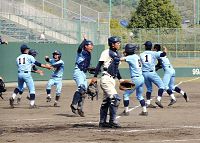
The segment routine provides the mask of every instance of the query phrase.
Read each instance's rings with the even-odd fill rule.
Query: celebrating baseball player
[[[17,103],[20,104],[21,100],[21,96],[24,90],[27,86],[26,87],[26,83],[25,82],[23,88],[21,92],[20,93],[18,88],[15,88],[14,93],[12,93],[17,95],[19,92],[19,96],[17,98]],[[44,74],[45,73],[41,70],[37,69],[38,68],[34,65],[33,64],[31,72],[40,74],[42,77]],[[28,53],[28,54],[33,56],[35,59],[38,53],[35,49],[30,49]],[[30,98],[31,97],[27,96],[27,99],[30,100]]]
[[[142,74],[142,64],[139,56],[135,53],[138,48],[140,48],[136,45],[131,44],[127,44],[125,47],[125,49],[124,53],[125,57],[123,57],[122,56],[121,61],[126,61],[129,65],[129,69],[131,77],[132,82],[135,84],[135,88],[134,88],[131,90],[125,90],[124,94],[123,95],[123,101],[125,109],[122,114],[123,115],[129,115],[129,109],[128,111],[129,105],[129,98],[132,93],[136,90],[136,96],[141,105],[141,106],[143,110],[139,115],[145,116],[149,115],[148,114],[146,107],[145,101],[142,95],[143,91],[144,78]]]
[[[102,89],[104,94],[103,101],[100,108],[100,118],[99,127],[102,128],[108,127],[111,128],[119,128],[120,126],[116,119],[116,118],[118,107],[120,103],[121,98],[118,94],[115,88],[115,79],[116,77],[120,80],[122,81],[121,75],[120,75],[118,67],[120,62],[120,57],[118,51],[120,48],[120,42],[121,44],[120,38],[116,36],[111,36],[113,37],[108,38],[108,41],[109,49],[104,50],[101,54],[98,65],[97,65],[95,74],[91,81],[92,82],[96,82],[97,80],[97,76],[102,66],[103,66],[103,73],[100,81],[100,85]],[[110,116],[109,123],[107,123],[107,116],[108,110],[109,108]]]
[[[33,56],[29,55],[28,54],[30,48],[27,45],[23,44],[20,48],[21,52],[21,55],[17,57],[16,62],[18,69],[18,89],[20,93],[21,91],[22,93],[24,84],[25,82],[29,90],[30,98],[30,108],[37,108],[37,106],[35,104],[35,87],[33,79],[31,75],[31,70],[33,65],[34,65],[45,68],[50,69],[52,69],[52,67],[48,65],[42,64],[35,60],[35,58]],[[9,98],[11,108],[14,108],[14,100],[16,96],[15,92],[10,99]]]
[[[189,100],[189,99],[186,93],[187,92],[182,91],[178,86],[174,86],[175,78],[175,71],[168,58],[166,57],[168,56],[163,56],[165,57],[160,57],[158,64],[156,66],[156,70],[160,69],[158,68],[163,68],[164,72],[163,81],[165,88],[166,92],[168,93],[171,98],[171,100],[168,106],[170,106],[176,103],[176,99],[173,93],[173,91],[177,91],[175,92],[182,94],[187,103]],[[161,49],[161,48],[160,44],[155,44],[154,46],[154,50],[160,53],[162,52]]]
[[[75,67],[73,75],[73,79],[75,80],[77,87],[77,89],[75,93],[74,94],[72,102],[70,106],[71,109],[74,114],[78,114],[77,113],[82,117],[84,117],[85,116],[83,110],[84,98],[85,100],[87,90],[87,86],[86,73],[90,65],[91,57],[91,53],[93,49],[93,42],[89,40],[86,39],[86,35],[83,35],[84,39],[80,45],[79,46],[77,52]]]
[[[59,51],[57,50],[52,53],[53,57],[53,59],[51,59],[47,56],[45,56],[45,60],[51,64],[51,65],[54,69],[53,73],[52,73],[51,77],[48,82],[46,88],[47,98],[46,98],[48,103],[49,102],[51,101],[51,88],[54,84],[56,87],[56,94],[54,103],[54,107],[58,106],[58,102],[61,94],[62,86],[62,80],[64,69],[64,63],[61,59],[62,53]]]
[[[142,72],[145,80],[145,84],[147,88],[146,96],[147,102],[146,100],[147,106],[147,108],[155,108],[157,107],[150,103],[151,99],[152,87],[152,83],[153,83],[159,88],[158,91],[157,101],[155,103],[161,108],[163,108],[163,105],[161,104],[161,100],[163,93],[164,89],[164,85],[161,79],[157,73],[155,71],[155,65],[158,58],[163,57],[167,54],[166,53],[165,51],[161,53],[154,51],[152,51],[152,43],[151,41],[147,41],[144,43],[145,47],[145,51],[142,53],[140,55],[142,63]]]

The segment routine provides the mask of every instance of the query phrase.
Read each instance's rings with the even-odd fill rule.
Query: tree
[[[129,22],[129,28],[162,28],[160,27],[169,28],[180,28],[181,26],[181,17],[177,11],[175,11],[175,9],[170,0],[140,0],[139,4],[135,12],[132,12],[131,20]]]

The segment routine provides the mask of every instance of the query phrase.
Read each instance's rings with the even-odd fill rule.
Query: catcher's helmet
[[[152,42],[151,41],[147,41],[143,44],[145,45],[145,50],[151,50],[152,48]]]
[[[161,51],[161,45],[159,44],[155,44],[154,47],[155,50],[156,48],[156,51]]]
[[[22,46],[21,44],[20,51],[21,49],[21,53],[25,53],[23,52],[27,49],[31,49],[25,44],[23,44]]]
[[[59,55],[59,60],[61,58],[62,54],[60,51],[57,50],[52,53],[54,57],[54,55]]]
[[[35,49],[30,49],[28,54],[34,56],[32,57],[36,57],[38,53]]]
[[[121,42],[120,37],[115,36],[111,36],[113,37],[108,38],[108,44],[111,48],[112,44],[119,42]]]
[[[93,42],[89,40],[86,40],[85,43],[85,45],[93,45]]]
[[[128,56],[129,55],[135,54],[135,52],[138,48],[138,46],[133,44],[126,44],[125,48],[125,52]]]

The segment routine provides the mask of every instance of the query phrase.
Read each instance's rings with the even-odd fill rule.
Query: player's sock
[[[158,96],[157,99],[160,103],[161,100],[161,96]]]
[[[35,102],[35,100],[31,100],[30,103],[31,106],[34,106]]]
[[[176,101],[176,99],[174,95],[175,94],[172,94],[170,95],[171,99],[172,99]]]
[[[147,100],[146,103],[148,105],[152,104],[151,103],[151,100]]]
[[[129,107],[125,107],[125,112],[129,112]]]
[[[14,92],[12,95],[13,100],[14,98],[15,100],[16,95]]]
[[[185,93],[182,89],[180,92],[183,96]]]
[[[147,112],[147,110],[146,106],[144,106],[142,107],[143,111],[143,112]]]

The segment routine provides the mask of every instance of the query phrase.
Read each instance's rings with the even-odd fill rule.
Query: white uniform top
[[[103,64],[103,68],[108,68],[110,64],[112,61],[112,59],[109,55],[109,49],[105,49],[107,50],[104,50],[101,54],[99,61],[103,61],[104,63]],[[105,72],[106,71],[102,72],[105,73]]]
[[[30,55],[26,54],[21,54],[21,55],[17,57],[16,62],[18,69],[19,73],[21,71],[26,71],[31,72],[32,66],[35,62],[36,61],[34,57]]]

